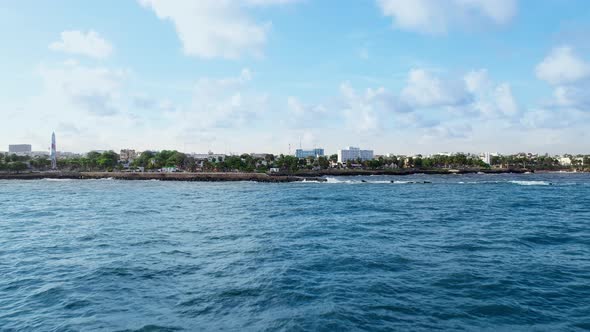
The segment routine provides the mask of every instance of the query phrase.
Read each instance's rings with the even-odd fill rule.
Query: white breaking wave
[[[73,179],[68,179],[52,178],[46,178],[42,179],[45,181],[56,182],[62,182],[73,181]]]
[[[528,186],[548,186],[552,184],[550,182],[542,181],[508,181],[511,183],[519,185]]]
[[[331,177],[327,177],[325,182],[323,183],[338,184],[405,184],[424,183],[428,183],[430,182],[414,181],[403,181],[381,180],[343,180]]]
[[[328,180],[324,183],[336,184],[340,184],[344,183],[346,184],[361,183],[360,181],[344,180],[340,180],[336,178],[329,177],[325,179]]]

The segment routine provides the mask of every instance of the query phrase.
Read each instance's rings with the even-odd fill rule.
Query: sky
[[[427,154],[440,152],[559,153],[590,153],[590,2],[586,0],[112,0],[91,1],[63,0],[43,1],[0,1],[0,39],[4,41],[0,54],[0,151],[8,149],[8,144],[30,143],[36,151],[48,150],[52,131],[56,132],[58,150],[76,152],[130,148],[141,150],[174,149],[190,153],[293,153],[296,148],[322,147],[330,154],[350,145],[373,150],[378,154]]]

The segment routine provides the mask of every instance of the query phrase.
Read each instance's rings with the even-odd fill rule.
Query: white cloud
[[[555,88],[554,93],[554,106],[560,107],[579,108],[585,110],[590,110],[590,86],[587,84],[582,84],[579,86],[559,86]]]
[[[51,50],[74,54],[78,54],[101,59],[109,57],[113,51],[113,47],[108,41],[104,39],[96,32],[91,30],[86,33],[82,31],[74,30],[69,31],[62,31],[60,40],[52,43],[48,46]]]
[[[479,70],[474,70],[467,73],[464,77],[465,82],[467,89],[470,93],[477,93],[475,94],[483,93],[490,88],[492,84],[486,69],[481,69]]]
[[[517,9],[517,0],[414,0],[410,1],[402,0],[376,0],[384,16],[392,17],[394,25],[401,29],[431,34],[437,34],[446,33],[451,25],[457,22],[467,21],[471,18],[484,18],[498,24],[504,24],[508,22],[515,16]]]
[[[62,65],[50,67],[42,66],[40,69],[40,74],[44,82],[45,89],[57,97],[61,97],[67,101],[73,108],[86,111],[95,115],[103,116],[115,114],[119,112],[120,104],[120,94],[121,82],[126,76],[126,72],[122,70],[115,70],[99,67],[87,67],[71,61],[68,61]]]
[[[268,109],[268,94],[254,92],[249,88],[249,84],[253,77],[252,72],[246,68],[241,71],[239,75],[234,77],[218,78],[201,78],[195,83],[192,94],[192,100],[190,104],[182,110],[172,115],[176,120],[183,123],[191,128],[228,128],[235,127],[249,123],[257,118]]]
[[[464,77],[465,85],[467,91],[472,94],[473,103],[469,106],[483,115],[490,117],[499,117],[497,116],[511,117],[516,116],[520,110],[512,91],[510,84],[504,83],[495,84],[489,77],[487,70],[483,69],[469,71]]]
[[[343,97],[343,111],[348,123],[349,128],[357,132],[365,132],[377,129],[379,124],[378,117],[378,112],[376,103],[377,99],[385,93],[385,89],[381,88],[376,90],[368,89],[365,94],[358,94],[347,81],[341,84],[340,88],[341,94]]]
[[[403,101],[415,108],[441,107],[450,106],[459,106],[464,105],[470,101],[471,96],[466,92],[463,84],[459,81],[447,80],[443,80],[435,76],[423,69],[412,69],[408,76],[407,86],[402,90],[401,97]]]
[[[519,108],[513,95],[511,87],[508,83],[502,83],[497,86],[494,92],[494,98],[496,102],[496,106],[500,113],[506,116],[514,116],[519,112]]]
[[[438,139],[442,138],[451,139],[463,139],[469,137],[472,133],[472,126],[468,124],[452,124],[438,125],[432,128],[425,130],[425,134],[426,138]]]
[[[268,34],[271,24],[255,22],[248,14],[244,6],[262,6],[286,4],[295,1],[289,0],[249,0],[242,2],[231,0],[138,0],[141,5],[154,11],[158,18],[171,21],[174,25],[179,38],[182,42],[184,54],[206,58],[214,58],[218,57],[233,59],[246,55],[260,56]]]
[[[582,59],[575,53],[571,47],[567,46],[562,46],[553,49],[549,55],[540,63],[536,67],[535,71],[538,78],[547,82],[553,85],[571,84],[590,77],[590,64]]]
[[[573,48],[568,46],[555,47],[543,61],[536,66],[535,71],[538,78],[547,82],[553,87],[553,98],[549,101],[544,103],[545,111],[551,110],[556,111],[564,109],[573,109],[587,112],[590,108],[590,63],[586,61],[574,52]]]
[[[328,111],[326,109],[322,104],[316,105],[308,105],[304,104],[296,97],[291,96],[287,98],[287,104],[290,111],[293,116],[298,119],[306,120],[310,120],[316,116],[324,114]]]
[[[579,124],[588,123],[588,115],[575,110],[557,111],[554,109],[534,109],[524,114],[521,120],[521,124],[526,128],[531,129],[548,128],[552,129],[565,128],[571,128]]]

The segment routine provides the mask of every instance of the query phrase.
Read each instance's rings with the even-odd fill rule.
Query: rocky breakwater
[[[103,179],[110,178],[120,180],[150,180],[173,181],[191,181],[214,182],[239,181],[249,181],[273,183],[312,181],[323,182],[327,180],[321,177],[309,176],[275,175],[270,175],[263,173],[186,173],[182,172],[176,173],[168,173],[148,172],[142,173],[120,172],[31,172],[29,173],[0,173],[0,179],[19,179],[24,180],[47,179]]]

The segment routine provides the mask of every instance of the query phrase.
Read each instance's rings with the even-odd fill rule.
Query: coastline
[[[219,182],[244,181],[250,181],[272,183],[292,182],[311,181],[323,182],[327,180],[321,177],[305,176],[283,175],[270,175],[263,173],[162,173],[149,172],[143,173],[109,172],[31,172],[29,173],[0,173],[0,180],[28,180],[51,179],[77,179],[81,180],[94,179],[105,179],[110,178],[120,180],[149,180],[172,181]]]
[[[374,170],[364,170],[332,169],[317,171],[300,171],[295,174],[299,176],[312,176],[316,177],[329,176],[360,176],[364,175],[368,176],[373,175],[381,175],[402,176],[419,174],[436,175],[468,174],[476,174],[480,173],[489,174],[517,174],[534,173],[535,171],[527,169],[417,169],[410,168],[406,169]],[[282,175],[285,173],[276,173]]]
[[[383,175],[402,176],[418,174],[441,175],[464,174],[475,174],[479,173],[490,174],[523,174],[531,171],[524,169],[498,169],[484,170],[464,169],[460,170],[440,169],[430,170],[408,169],[399,169],[395,170],[333,170],[298,172],[294,174],[280,173],[275,174],[232,172],[213,172],[191,173],[186,172],[170,173],[147,172],[143,173],[119,172],[62,172],[58,171],[18,173],[0,173],[0,180],[28,180],[51,179],[103,179],[110,178],[120,180],[150,180],[173,181],[216,182],[249,181],[268,183],[283,183],[307,181],[325,182],[327,176],[358,176]]]

